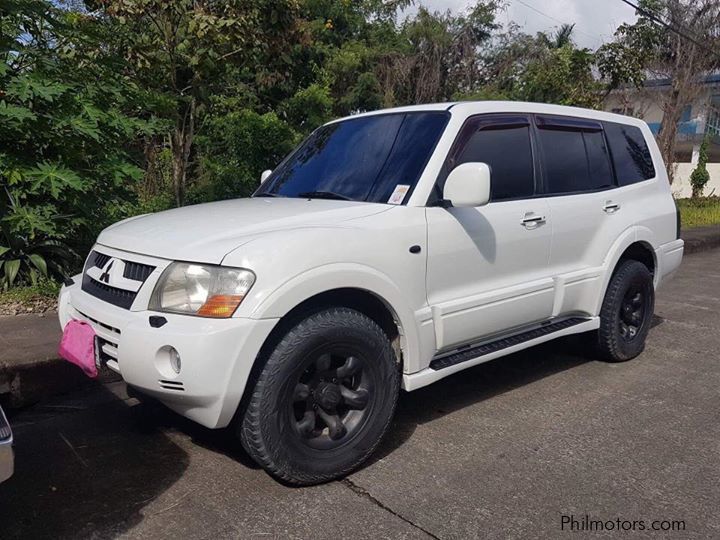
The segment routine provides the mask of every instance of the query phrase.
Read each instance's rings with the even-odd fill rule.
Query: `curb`
[[[720,247],[720,226],[706,227],[691,229],[681,234],[681,238],[685,241],[685,254],[689,254],[701,252]]]

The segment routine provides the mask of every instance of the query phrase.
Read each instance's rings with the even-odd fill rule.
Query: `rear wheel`
[[[394,353],[387,337],[380,327],[367,316],[349,308],[332,308],[310,315],[286,333],[268,356],[250,397],[239,427],[241,440],[248,453],[271,474],[289,483],[304,485],[319,483],[347,474],[360,465],[374,450],[384,434],[393,416],[399,390],[399,375]]]
[[[607,290],[600,315],[601,323],[597,335],[597,347],[600,354],[605,360],[618,362],[632,359],[643,351],[647,335],[649,331],[654,310],[654,289],[652,275],[645,265],[635,260],[626,260],[621,263],[611,279]]]

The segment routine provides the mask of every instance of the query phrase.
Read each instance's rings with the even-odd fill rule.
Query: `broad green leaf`
[[[0,256],[1,256],[9,251],[10,251],[10,247],[0,246]]]
[[[34,76],[19,76],[12,79],[8,85],[7,90],[8,95],[16,98],[22,102],[28,102],[34,99],[50,102],[67,91],[71,87],[54,81],[44,81]]]
[[[18,258],[13,260],[7,261],[5,263],[5,276],[8,286],[12,286],[15,280],[19,270],[21,262]]]
[[[4,101],[0,101],[0,117],[10,122],[21,123],[27,120],[36,120],[37,118],[35,114],[28,108],[9,104]]]
[[[86,184],[78,174],[71,170],[58,165],[45,162],[30,170],[25,173],[28,177],[32,179],[32,188],[35,190],[49,192],[54,199],[59,199],[61,192],[68,189],[83,191],[87,188]]]
[[[48,273],[47,264],[44,258],[40,254],[34,253],[28,256],[33,265],[37,268],[44,277],[47,277]]]
[[[97,142],[100,142],[100,130],[98,129],[97,122],[92,119],[89,119],[82,116],[76,116],[71,118],[67,125],[73,130],[79,134],[90,138]]]

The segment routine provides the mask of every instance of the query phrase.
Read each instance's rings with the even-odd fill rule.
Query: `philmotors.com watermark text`
[[[661,531],[686,531],[686,524],[684,520],[668,519],[629,519],[616,517],[611,519],[594,517],[587,514],[580,516],[572,514],[568,515],[562,514],[560,522],[560,527],[562,531],[573,532],[606,532]]]

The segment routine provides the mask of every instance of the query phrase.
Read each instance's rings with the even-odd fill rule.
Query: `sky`
[[[610,41],[616,28],[624,22],[633,22],[636,18],[633,8],[619,0],[506,0],[508,5],[506,10],[498,15],[498,20],[502,23],[515,22],[527,33],[533,34],[539,31],[550,31],[564,23],[575,23],[574,40],[578,46],[594,49],[606,41]],[[450,10],[455,14],[470,5],[471,0],[420,0],[416,3],[424,5],[432,11],[437,10],[441,11]]]

